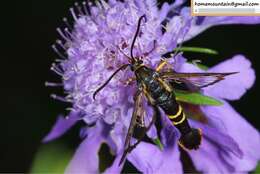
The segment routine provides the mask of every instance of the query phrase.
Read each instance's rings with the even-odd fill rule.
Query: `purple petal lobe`
[[[46,135],[42,141],[45,142],[45,143],[60,137],[61,136],[75,124],[79,119],[75,114],[71,114],[70,116],[64,118],[62,115],[59,116],[55,124],[50,132]]]
[[[237,55],[232,58],[221,63],[208,70],[210,72],[239,72],[239,73],[228,76],[223,80],[213,85],[206,88],[205,88],[204,92],[209,95],[219,98],[227,99],[232,100],[236,100],[240,98],[247,90],[253,86],[255,79],[255,73],[253,69],[251,67],[251,62],[243,56],[241,55]]]
[[[102,142],[105,142],[102,136],[101,135],[102,128],[99,123],[95,128],[88,132],[88,135],[79,146],[76,151],[72,159],[66,169],[65,173],[69,174],[80,173],[99,173],[99,164],[98,152]]]
[[[175,69],[178,73],[183,65],[184,67],[185,62],[186,64],[186,59],[182,56],[183,55],[179,53],[179,54],[176,55],[174,59],[170,59],[169,62],[172,60],[174,60],[173,65],[174,71]]]
[[[229,157],[229,163],[236,167],[236,171],[250,171],[254,169],[257,164],[257,162],[260,158],[260,151],[258,150],[260,146],[260,136],[258,131],[253,127],[240,115],[227,103],[227,102],[223,101],[224,105],[215,107],[214,106],[210,106],[202,107],[203,112],[210,118],[212,116],[221,120],[224,125],[225,129],[225,134],[226,134],[233,138],[235,142],[239,145],[239,147],[243,153],[243,158],[241,159],[235,156],[234,155]]]
[[[188,0],[176,0],[173,5],[175,7],[181,6],[183,4]]]
[[[127,158],[140,172],[149,174],[150,173],[154,174],[155,173],[182,173],[182,165],[180,161],[180,155],[177,144],[175,144],[171,150],[167,150],[161,151],[157,146],[147,143],[140,143],[127,157]]]
[[[216,148],[218,148],[224,152],[230,153],[228,152],[230,152],[237,156],[238,158],[242,158],[243,157],[243,153],[239,147],[239,146],[233,139],[233,138],[226,134],[221,132],[216,129],[212,128],[207,125],[197,122],[193,121],[195,122],[190,121],[194,127],[200,128],[202,130],[203,136],[207,139],[204,141],[209,141],[215,144],[216,146]]]
[[[164,2],[161,8],[159,17],[160,21],[163,21],[166,17],[171,7],[170,6],[166,1],[165,4]]]
[[[198,128],[202,129],[203,138],[199,149],[194,151],[189,151],[190,156],[197,169],[200,171],[208,173],[229,173],[237,171],[235,165],[229,163],[230,158],[234,156],[235,154],[235,158],[237,158],[241,159],[242,157],[242,152],[238,146],[238,144],[229,136],[225,134],[220,132],[216,129],[209,127],[208,125],[202,124],[198,122],[190,120],[191,125]]]
[[[193,23],[189,32],[186,36],[185,40],[191,39],[192,38],[209,28],[213,26],[219,25],[232,24],[259,24],[260,22],[260,17],[252,17],[254,16],[246,17],[242,17],[224,16],[221,16],[217,17],[195,17]],[[188,11],[187,13],[189,13]]]
[[[234,172],[234,168],[231,166],[227,166],[223,160],[222,160],[220,155],[219,153],[219,149],[210,142],[208,141],[204,138],[201,143],[200,148],[197,150],[195,150],[189,151],[190,156],[197,170],[200,171],[207,173],[227,173]]]

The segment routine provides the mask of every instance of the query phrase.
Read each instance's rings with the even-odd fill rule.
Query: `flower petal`
[[[233,100],[239,99],[247,90],[253,86],[255,79],[255,73],[253,69],[251,67],[251,62],[242,55],[237,55],[232,58],[225,61],[209,69],[208,72],[216,72],[220,73],[229,72],[240,72],[236,74],[235,74],[225,77],[225,80],[223,80],[213,85],[203,88],[205,93],[205,95],[213,96],[213,97],[226,99]],[[178,70],[178,72],[205,72],[194,65],[190,63],[182,63],[181,67]]]
[[[170,11],[171,7],[166,1],[165,4],[164,2],[160,10],[159,19],[161,21],[165,20],[165,18],[166,18],[169,11]]]
[[[164,145],[164,149],[162,151],[156,146],[155,145],[143,142],[138,145],[128,156],[127,158],[140,172],[145,173],[182,173],[182,165],[180,159],[180,153],[178,149],[177,141],[176,140],[176,135],[178,135],[178,133],[175,129],[171,124],[169,120],[165,115],[161,115],[162,122],[163,126],[161,133],[162,140]]]
[[[203,139],[201,143],[200,148],[197,150],[195,150],[189,151],[189,154],[197,170],[200,171],[207,173],[229,173],[234,170],[235,169],[231,166],[227,166],[223,160],[222,160],[220,155],[219,154],[219,150],[216,146],[206,139]]]
[[[158,43],[160,43],[160,45],[164,46],[162,53],[166,53],[173,50],[176,47],[177,43],[182,42],[184,37],[188,32],[190,28],[192,20],[191,16],[186,14],[186,10],[184,8],[181,12],[181,16],[176,16],[170,19],[170,20],[165,27],[166,31],[165,32],[159,40],[158,38]]]
[[[236,170],[236,166],[232,164],[230,164],[228,159],[232,156],[236,155],[236,159],[238,156],[241,160],[242,154],[242,153],[236,142],[229,136],[223,133],[222,133],[216,129],[212,128],[207,125],[200,123],[196,121],[190,120],[192,127],[196,127],[202,129],[203,138],[199,149],[195,151],[189,151],[190,156],[197,169],[200,171],[208,173],[228,173],[235,172]]]
[[[210,119],[211,115],[217,118],[222,121],[223,124],[226,129],[225,133],[234,139],[238,144],[240,148],[243,153],[244,154],[242,159],[238,158],[235,156],[230,156],[228,162],[229,160],[229,163],[236,167],[236,171],[250,171],[254,169],[257,164],[257,162],[260,158],[260,151],[258,150],[260,146],[260,136],[258,131],[253,127],[240,115],[227,103],[227,102],[223,101],[224,105],[215,107],[214,106],[210,106],[202,107],[203,112],[204,112]]]
[[[210,72],[239,72],[239,73],[228,76],[223,80],[213,85],[206,88],[204,88],[204,92],[209,95],[219,98],[227,99],[232,100],[236,100],[240,98],[247,90],[253,86],[255,79],[255,73],[253,69],[251,67],[251,62],[242,55],[236,55],[236,56],[221,63],[208,70]]]
[[[260,17],[252,17],[254,16],[246,17],[238,17],[228,16],[224,16],[212,17],[214,16],[206,17],[201,16],[199,17],[194,17],[193,23],[189,32],[186,36],[185,40],[188,40],[192,38],[209,28],[213,26],[219,25],[232,24],[259,24],[260,22]],[[191,12],[186,12],[189,13]]]
[[[75,124],[79,119],[76,113],[71,113],[69,116],[64,118],[62,115],[59,115],[57,120],[55,124],[52,128],[50,132],[46,135],[42,141],[45,142],[45,143],[60,137],[61,136]]]
[[[104,140],[101,134],[102,134],[102,126],[98,123],[92,130],[88,132],[88,135],[79,146],[76,151],[72,159],[67,167],[65,171],[65,173],[69,174],[76,173],[99,173],[99,161],[98,152],[101,145]]]
[[[166,173],[164,174],[173,173],[182,173],[182,165],[179,158],[180,158],[180,152],[179,152],[177,144],[170,150],[166,150],[162,151],[157,147],[151,144],[142,142],[127,156],[127,158],[140,172],[145,173]]]
[[[209,141],[215,144],[219,149],[224,151],[225,152],[230,152],[237,156],[237,157],[242,158],[243,154],[243,153],[239,147],[239,145],[235,142],[233,138],[226,134],[221,132],[218,130],[207,125],[197,122],[190,120],[191,125],[194,127],[200,128],[202,130],[203,136],[207,139],[204,141]]]

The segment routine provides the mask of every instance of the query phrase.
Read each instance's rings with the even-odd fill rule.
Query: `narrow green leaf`
[[[207,48],[195,47],[179,47],[181,48],[176,48],[175,50],[183,52],[196,52],[200,53],[211,54],[215,55],[219,53],[218,52],[212,49]]]
[[[161,139],[157,138],[152,141],[158,146],[160,150],[163,150],[163,145],[160,140]]]
[[[174,94],[175,94],[177,100],[183,102],[189,103],[197,105],[208,105],[219,106],[223,104],[222,102],[214,98],[207,96],[204,95],[200,93],[196,92],[189,92],[181,90],[174,90]]]

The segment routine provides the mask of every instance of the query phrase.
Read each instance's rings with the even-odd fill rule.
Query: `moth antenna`
[[[116,70],[107,80],[107,81],[96,90],[93,95],[93,99],[95,100],[95,98],[98,92],[100,92],[112,79],[120,70],[124,70],[128,65],[129,67],[129,64],[125,64],[123,65]]]
[[[134,36],[133,41],[131,45],[131,50],[130,48],[131,52],[130,50],[132,61],[135,61],[135,59],[133,55],[133,51],[134,45],[138,35],[140,29],[141,23],[141,21],[144,17],[146,20],[146,16],[144,15],[143,15],[139,18],[137,28]]]

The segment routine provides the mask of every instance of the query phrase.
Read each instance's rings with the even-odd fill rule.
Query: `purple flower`
[[[63,97],[54,96],[54,98],[72,103],[71,113],[65,118],[59,117],[51,132],[44,139],[45,143],[61,136],[77,122],[82,121],[89,125],[94,123],[94,126],[82,128],[81,135],[83,139],[66,170],[66,173],[99,173],[99,163],[98,152],[102,143],[107,143],[116,157],[112,165],[106,169],[104,173],[119,173],[123,169],[118,164],[123,152],[123,145],[133,110],[133,95],[136,88],[135,84],[131,85],[125,85],[125,81],[134,74],[128,70],[121,72],[99,93],[95,100],[92,99],[93,92],[121,65],[127,62],[125,55],[130,53],[130,47],[139,17],[145,14],[147,19],[141,26],[141,31],[134,48],[134,55],[143,57],[143,61],[147,66],[155,68],[163,54],[176,48],[177,43],[191,38],[213,25],[240,23],[249,24],[260,23],[260,18],[243,17],[191,17],[189,8],[181,6],[186,1],[178,0],[173,4],[164,3],[160,9],[156,6],[157,2],[154,0],[121,2],[114,0],[107,2],[102,1],[95,6],[83,4],[82,8],[77,5],[77,12],[70,10],[75,21],[72,32],[68,29],[58,31],[65,42],[58,41],[57,45],[65,50],[68,58],[60,60],[58,64],[54,64],[52,69],[62,77],[64,90],[67,96]],[[260,155],[256,150],[260,144],[259,133],[236,112],[225,100],[237,100],[254,84],[255,76],[250,63],[244,56],[238,55],[208,70],[210,72],[228,72],[239,71],[240,73],[229,77],[219,83],[204,89],[203,93],[218,99],[225,103],[221,106],[194,106],[190,104],[184,104],[184,108],[195,113],[190,115],[189,120],[193,127],[202,128],[203,138],[201,146],[197,151],[189,151],[188,155],[198,171],[224,173],[250,171],[255,167]],[[182,173],[183,169],[180,158],[181,152],[178,147],[179,132],[162,112],[162,131],[158,133],[154,125],[147,134],[150,138],[155,139],[160,134],[165,149],[161,150],[153,144],[141,142],[126,158],[140,171],[146,173]],[[194,65],[187,63],[183,55],[178,55],[169,62],[177,72],[195,72],[202,71]],[[147,119],[151,118],[150,110],[147,110]],[[166,25],[162,26],[163,21],[167,21]],[[54,46],[59,55],[58,47]],[[173,11],[177,14],[170,16]],[[48,85],[56,86],[52,82]]]

